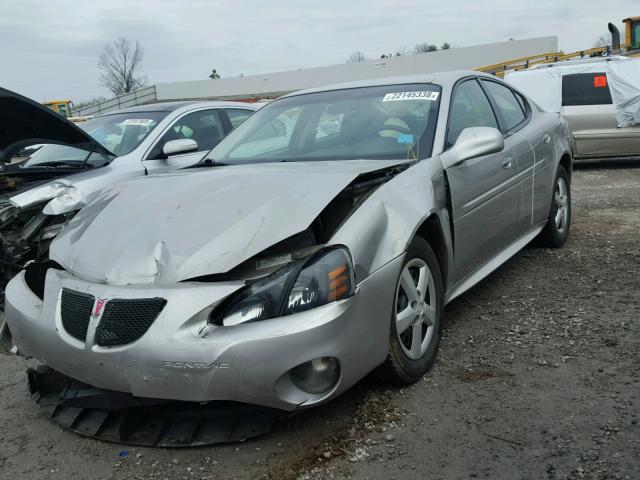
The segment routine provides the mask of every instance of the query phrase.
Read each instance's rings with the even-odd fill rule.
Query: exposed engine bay
[[[114,156],[87,133],[51,109],[9,90],[0,88],[0,116],[2,120],[0,131],[0,311],[4,305],[4,290],[8,281],[31,261],[46,258],[52,240],[75,211],[63,214],[50,211],[45,215],[44,208],[48,202],[60,194],[65,185],[51,185],[46,195],[15,201],[17,196],[46,185],[54,180],[93,168],[94,164],[88,162],[89,156],[96,152],[106,161]],[[29,163],[33,156],[42,152],[42,148],[48,148],[50,144],[69,147],[86,153],[85,160],[71,162],[64,158]]]
[[[47,215],[43,213],[43,208],[49,200],[32,204],[23,208],[16,207],[9,199],[16,194],[34,187],[43,182],[41,177],[27,179],[13,176],[1,176],[0,181],[0,223],[0,309],[4,303],[4,289],[8,281],[31,261],[37,261],[47,257],[49,245],[67,221],[76,212],[60,215]]]

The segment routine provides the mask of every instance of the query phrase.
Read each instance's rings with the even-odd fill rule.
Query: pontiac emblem
[[[92,315],[93,318],[96,319],[100,316],[104,308],[104,306],[107,300],[105,299],[98,298],[95,303],[94,308]]]

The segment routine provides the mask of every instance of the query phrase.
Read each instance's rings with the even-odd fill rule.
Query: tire
[[[554,182],[553,193],[549,215],[547,223],[539,236],[540,243],[544,246],[554,248],[562,247],[565,243],[568,237],[571,220],[571,202],[570,183],[568,175],[564,167],[561,164],[558,168]]]
[[[406,385],[416,382],[432,367],[436,357],[441,337],[444,313],[444,293],[442,277],[437,259],[429,243],[420,237],[416,237],[408,249],[401,271],[396,283],[393,309],[391,313],[389,350],[387,358],[378,370],[378,377],[386,382],[402,385]],[[407,283],[411,281],[414,289]],[[418,287],[423,286],[422,292]],[[419,334],[421,340],[417,340]]]

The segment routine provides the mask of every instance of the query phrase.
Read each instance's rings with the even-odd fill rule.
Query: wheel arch
[[[571,181],[572,175],[572,159],[571,155],[567,152],[565,152],[561,157],[559,163],[560,166],[563,166],[569,178],[569,181]]]
[[[425,219],[415,232],[414,239],[417,235],[427,241],[433,250],[437,260],[441,273],[443,285],[446,291],[448,283],[447,282],[449,271],[449,253],[445,236],[440,219],[436,213],[433,213]]]

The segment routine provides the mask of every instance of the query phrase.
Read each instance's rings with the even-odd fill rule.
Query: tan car
[[[574,158],[593,158],[640,155],[640,125],[622,128],[618,127],[615,115],[616,111],[613,105],[606,72],[588,72],[562,75],[562,113],[568,123],[572,137],[572,147]]]

